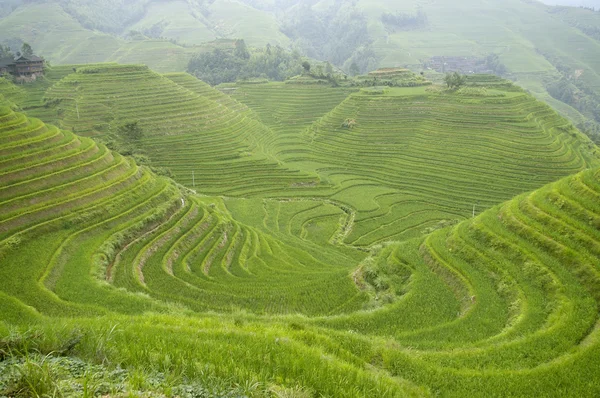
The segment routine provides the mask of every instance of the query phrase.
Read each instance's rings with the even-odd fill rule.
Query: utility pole
[[[476,206],[477,205],[479,205],[479,199],[476,203],[476,204],[473,205],[473,218],[475,218]]]
[[[193,185],[194,189],[195,187],[195,173],[196,172],[192,171]]]
[[[76,110],[77,112],[78,120],[80,120],[80,115],[78,107],[78,103],[76,99],[75,103],[76,101]]]

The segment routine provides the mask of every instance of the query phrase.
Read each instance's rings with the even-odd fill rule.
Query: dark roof
[[[22,55],[20,56],[14,60],[15,63],[24,62],[37,62],[44,61],[42,60],[44,59],[34,55],[30,56],[24,56]]]

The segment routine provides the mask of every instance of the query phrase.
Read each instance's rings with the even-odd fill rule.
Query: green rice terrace
[[[404,87],[334,87],[299,82],[236,84],[214,88],[184,73],[161,75],[141,66],[99,65],[54,67],[42,81],[18,87],[0,79],[0,396],[13,397],[485,397],[525,396],[592,397],[600,395],[600,153],[591,141],[553,110],[511,83],[487,76],[472,78],[467,86],[453,92],[425,82]],[[135,120],[144,134],[132,144],[123,136],[119,126]]]

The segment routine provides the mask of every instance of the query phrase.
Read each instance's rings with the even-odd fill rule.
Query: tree
[[[485,64],[487,68],[497,75],[501,76],[506,74],[507,70],[504,64],[501,63],[498,55],[496,54],[490,54],[489,56],[485,58]]]
[[[246,60],[250,58],[250,54],[247,48],[245,41],[242,39],[238,40],[236,40],[235,45],[235,50],[234,55],[239,58],[241,59],[245,59]]]
[[[229,51],[218,48],[209,53],[201,53],[192,58],[188,65],[188,72],[212,85],[217,85],[226,82],[235,82],[241,75],[242,70],[249,60],[235,56],[236,51]]]
[[[325,73],[328,75],[332,75],[334,72],[333,66],[328,62],[326,62],[325,67]]]
[[[304,68],[305,73],[309,74],[311,69],[311,65],[308,61],[304,61],[302,64],[303,70]]]
[[[31,46],[27,43],[23,43],[22,47],[21,48],[21,52],[22,56],[29,57],[33,55],[33,50]]]
[[[352,76],[356,76],[360,74],[360,70],[359,67],[356,62],[353,62],[350,66],[349,70],[349,74]]]
[[[139,125],[138,120],[133,122],[128,122],[118,127],[118,134],[124,139],[128,141],[139,141],[143,137],[144,133],[142,129]]]
[[[314,69],[315,69],[315,73],[313,75],[319,78],[325,77],[324,73],[324,69],[323,65],[318,64]]]
[[[201,53],[192,58],[188,65],[188,72],[212,85],[246,79],[257,78],[279,81],[302,74],[303,60],[299,52],[287,52],[282,47],[267,45],[264,49],[253,48],[249,53],[249,58],[238,57],[238,55],[246,56],[242,52],[235,49],[215,49],[209,53]]]
[[[3,58],[14,57],[14,55],[11,51],[11,50],[8,46],[4,47],[5,46],[0,45],[0,59]]]
[[[371,40],[368,27],[368,19],[365,13],[351,1],[343,1],[338,0],[329,2],[330,6],[316,9],[311,6],[316,1],[303,1],[292,11],[286,13],[283,17],[281,29],[293,42],[293,46],[302,52],[305,56],[317,59],[327,59],[335,66],[342,67],[358,48],[368,44]]]
[[[444,81],[447,85],[448,89],[457,89],[464,85],[466,82],[466,76],[462,75],[461,75],[457,72],[453,72],[455,73],[449,73],[445,75]]]

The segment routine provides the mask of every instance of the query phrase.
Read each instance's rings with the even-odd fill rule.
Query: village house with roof
[[[5,74],[10,74],[19,78],[30,78],[34,79],[44,73],[45,61],[43,58],[33,55],[29,56],[19,55],[16,58],[8,57],[0,59],[0,75]]]

